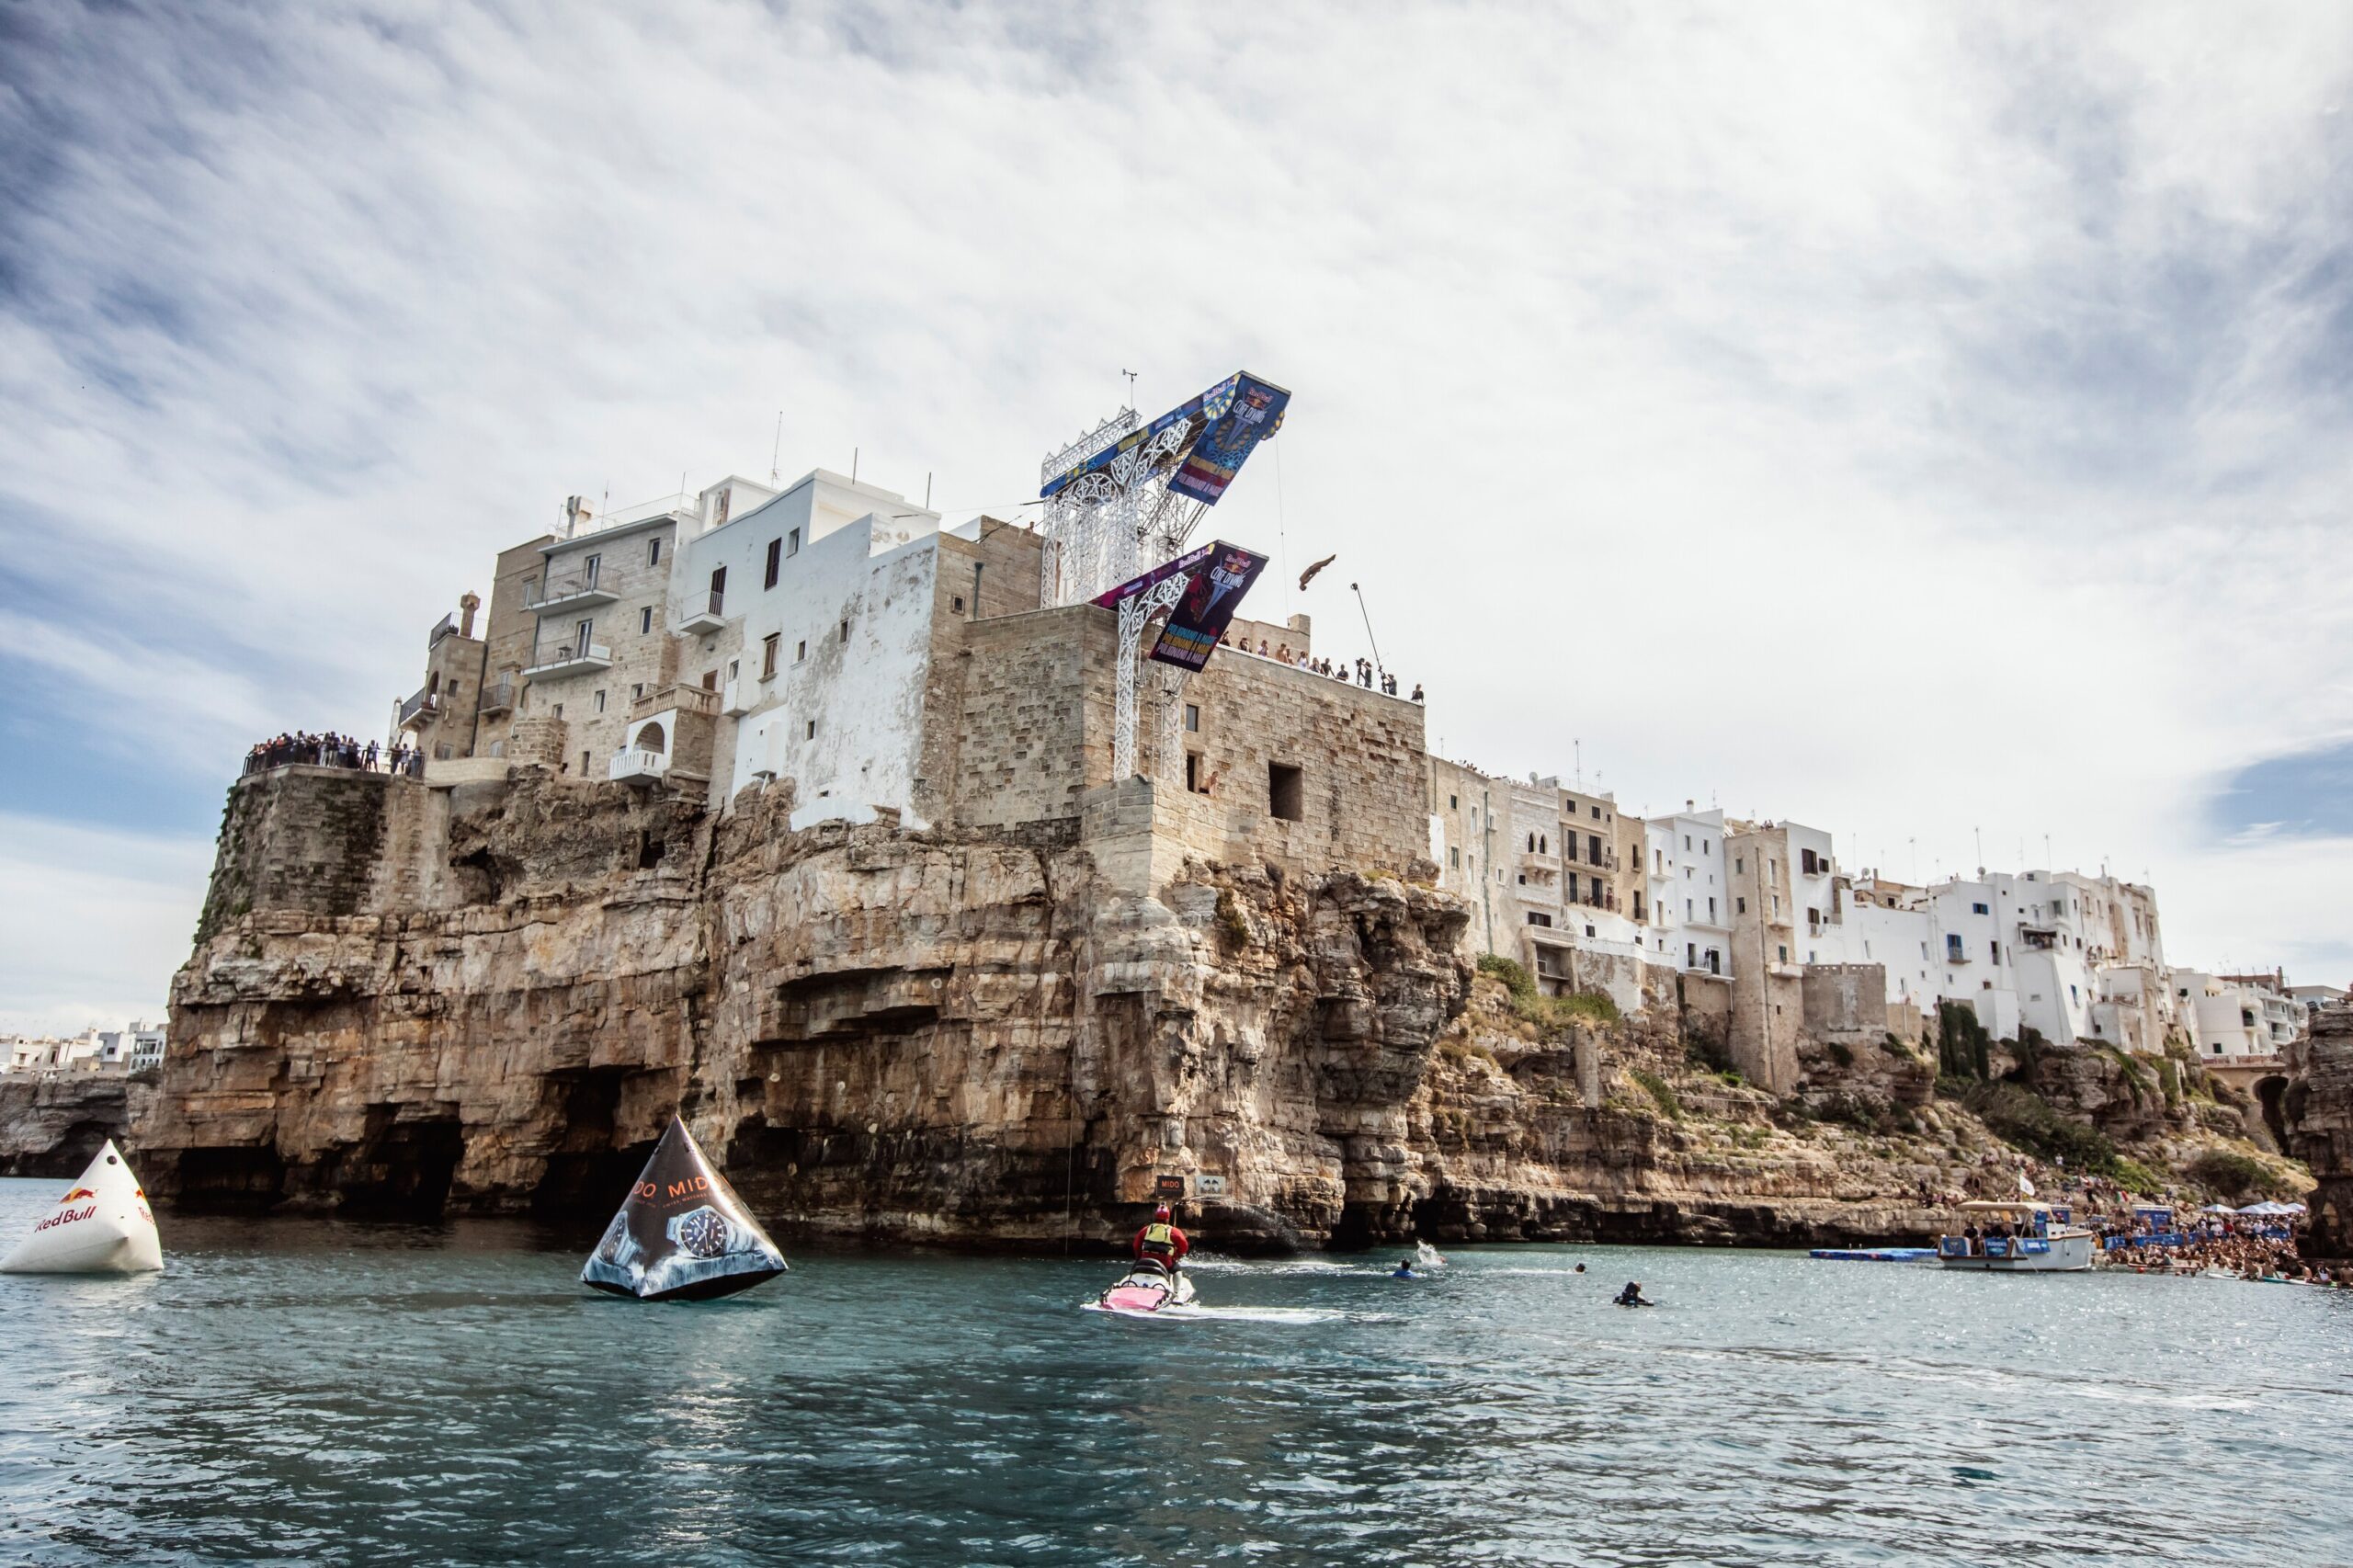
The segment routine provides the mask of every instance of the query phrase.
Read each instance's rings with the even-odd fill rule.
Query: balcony
[[[630,747],[616,754],[608,764],[608,780],[641,785],[658,784],[665,778],[670,766],[670,758],[664,753]]]
[[[650,689],[632,701],[629,715],[632,722],[671,710],[681,712],[716,716],[720,709],[721,696],[719,691],[696,685],[674,683]]]
[[[536,614],[549,615],[592,608],[615,602],[620,595],[600,585],[599,574],[584,574],[546,580],[525,603],[525,608]]]
[[[494,716],[510,711],[514,706],[515,686],[511,680],[503,680],[483,689],[481,694],[480,711],[485,717]]]
[[[428,634],[428,653],[445,637],[457,633],[459,627],[458,618],[453,612],[444,615]]]
[[[608,645],[568,641],[563,643],[538,651],[535,663],[524,672],[528,679],[551,679],[609,669],[613,661]]]
[[[423,727],[439,714],[441,705],[438,693],[428,689],[422,689],[402,703],[397,726],[404,730]]]
[[[676,631],[683,635],[699,635],[721,631],[723,625],[722,606],[724,590],[711,590],[705,596],[699,596],[678,624]]]
[[[721,711],[731,717],[740,717],[750,712],[757,699],[756,684],[737,678],[723,682],[721,693]]]

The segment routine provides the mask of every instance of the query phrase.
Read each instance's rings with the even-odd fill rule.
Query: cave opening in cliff
[[[423,1219],[438,1218],[443,1210],[465,1148],[461,1126],[453,1117],[400,1121],[395,1106],[369,1107],[367,1127],[360,1142],[346,1153],[340,1163],[341,1208],[351,1213]]]
[[[652,1137],[616,1146],[620,1111],[625,1086],[640,1072],[624,1066],[584,1069],[551,1079],[549,1090],[563,1096],[557,1122],[563,1141],[548,1157],[542,1176],[529,1199],[533,1211],[548,1217],[602,1218],[617,1206],[653,1153],[658,1139]]]
[[[177,1207],[192,1210],[251,1211],[270,1209],[284,1197],[286,1166],[276,1148],[267,1146],[229,1146],[185,1149],[179,1155]]]
[[[2263,1121],[2279,1150],[2284,1153],[2290,1148],[2290,1139],[2283,1102],[2289,1086],[2287,1077],[2274,1074],[2259,1080],[2255,1086],[2255,1094]]]

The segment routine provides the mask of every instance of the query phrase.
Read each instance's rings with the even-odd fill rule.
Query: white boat
[[[0,1273],[43,1274],[129,1274],[163,1268],[159,1232],[142,1188],[111,1139],[50,1213],[36,1222],[30,1234],[0,1261]]]
[[[1961,1210],[1979,1219],[1980,1236],[1947,1235],[1939,1238],[1937,1259],[1942,1267],[2000,1272],[2077,1271],[2091,1268],[2097,1239],[2093,1232],[2073,1223],[2069,1210],[2029,1199],[2007,1200],[1977,1200],[1961,1204]],[[2006,1235],[1989,1234],[1996,1226],[2010,1233]]]

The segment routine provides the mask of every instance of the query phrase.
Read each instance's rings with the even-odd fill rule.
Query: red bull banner
[[[1245,594],[1267,563],[1267,557],[1219,541],[1208,547],[1208,558],[1198,566],[1180,601],[1170,614],[1150,655],[1154,660],[1193,671],[1201,670],[1225,634]]]
[[[1192,445],[1168,484],[1170,492],[1212,505],[1217,502],[1252,450],[1279,429],[1290,392],[1242,372],[1202,395],[1200,411],[1211,422]]]

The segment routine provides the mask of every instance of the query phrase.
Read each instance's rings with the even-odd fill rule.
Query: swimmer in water
[[[1580,1262],[1574,1266],[1574,1273],[1581,1275],[1586,1272],[1586,1266]]]
[[[1657,1304],[1642,1295],[1642,1288],[1639,1282],[1630,1280],[1624,1289],[1615,1300],[1614,1304],[1623,1307],[1649,1307]]]
[[[1401,1261],[1391,1276],[1391,1278],[1411,1280],[1422,1278],[1414,1272],[1413,1260],[1409,1258]]]

